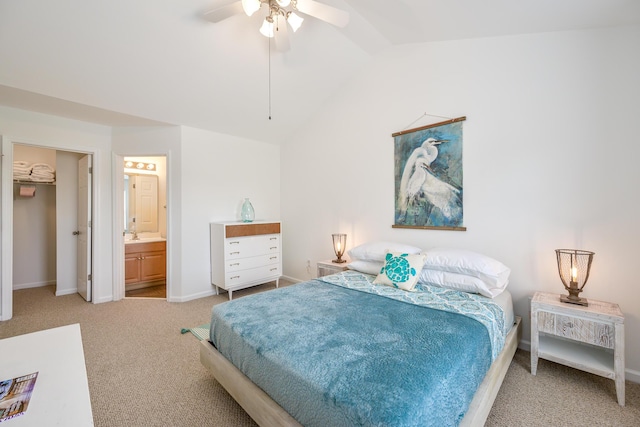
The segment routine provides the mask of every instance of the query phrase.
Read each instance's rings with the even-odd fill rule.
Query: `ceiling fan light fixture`
[[[275,37],[274,36],[274,24],[273,19],[271,16],[267,16],[263,22],[263,23],[260,29],[260,33],[266,37],[271,38]]]
[[[244,11],[248,16],[252,16],[255,12],[259,10],[261,6],[261,4],[260,0],[242,0],[242,6]]]
[[[290,5],[291,1],[292,0],[276,0],[279,6],[284,7],[286,7]]]
[[[290,11],[287,15],[287,21],[292,28],[295,33],[300,27],[301,26],[304,19],[295,13]]]

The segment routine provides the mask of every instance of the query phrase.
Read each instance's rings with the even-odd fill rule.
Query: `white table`
[[[618,402],[620,406],[625,406],[624,316],[617,304],[589,299],[588,306],[584,306],[561,302],[559,294],[536,292],[531,302],[531,374],[536,375],[538,359],[541,358],[615,380]]]
[[[33,426],[49,426],[82,427],[94,425],[79,323],[41,331],[0,340],[0,381],[38,372],[38,376],[31,397],[29,405],[25,413],[2,424],[8,427]]]
[[[317,264],[317,277],[319,278],[328,275],[348,270],[347,266],[348,262],[340,263],[336,263],[331,260],[327,260],[323,261],[319,261]]]

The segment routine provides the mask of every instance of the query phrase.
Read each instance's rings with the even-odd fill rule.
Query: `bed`
[[[375,283],[375,276],[356,271],[348,271],[249,296],[215,306],[212,311],[210,339],[201,342],[200,359],[218,381],[260,426],[317,426],[364,425],[397,426],[428,425],[476,426],[484,424],[514,354],[521,334],[520,319],[513,315],[511,296],[507,290],[493,299],[456,290],[420,283],[412,293]]]

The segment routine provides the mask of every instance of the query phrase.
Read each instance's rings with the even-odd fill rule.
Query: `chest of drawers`
[[[228,291],[229,299],[232,299],[232,292],[241,289],[273,281],[278,285],[279,279],[282,274],[281,247],[281,222],[256,222],[250,223],[231,222],[227,223],[210,223],[211,242],[211,282],[216,288],[216,294],[222,289]]]

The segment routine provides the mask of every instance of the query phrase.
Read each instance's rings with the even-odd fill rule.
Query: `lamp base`
[[[560,301],[564,303],[568,303],[573,304],[584,306],[588,306],[588,302],[586,298],[571,298],[571,296],[565,295],[561,295],[560,297]]]
[[[331,261],[334,263],[344,263],[348,262],[344,259],[335,259]]]

